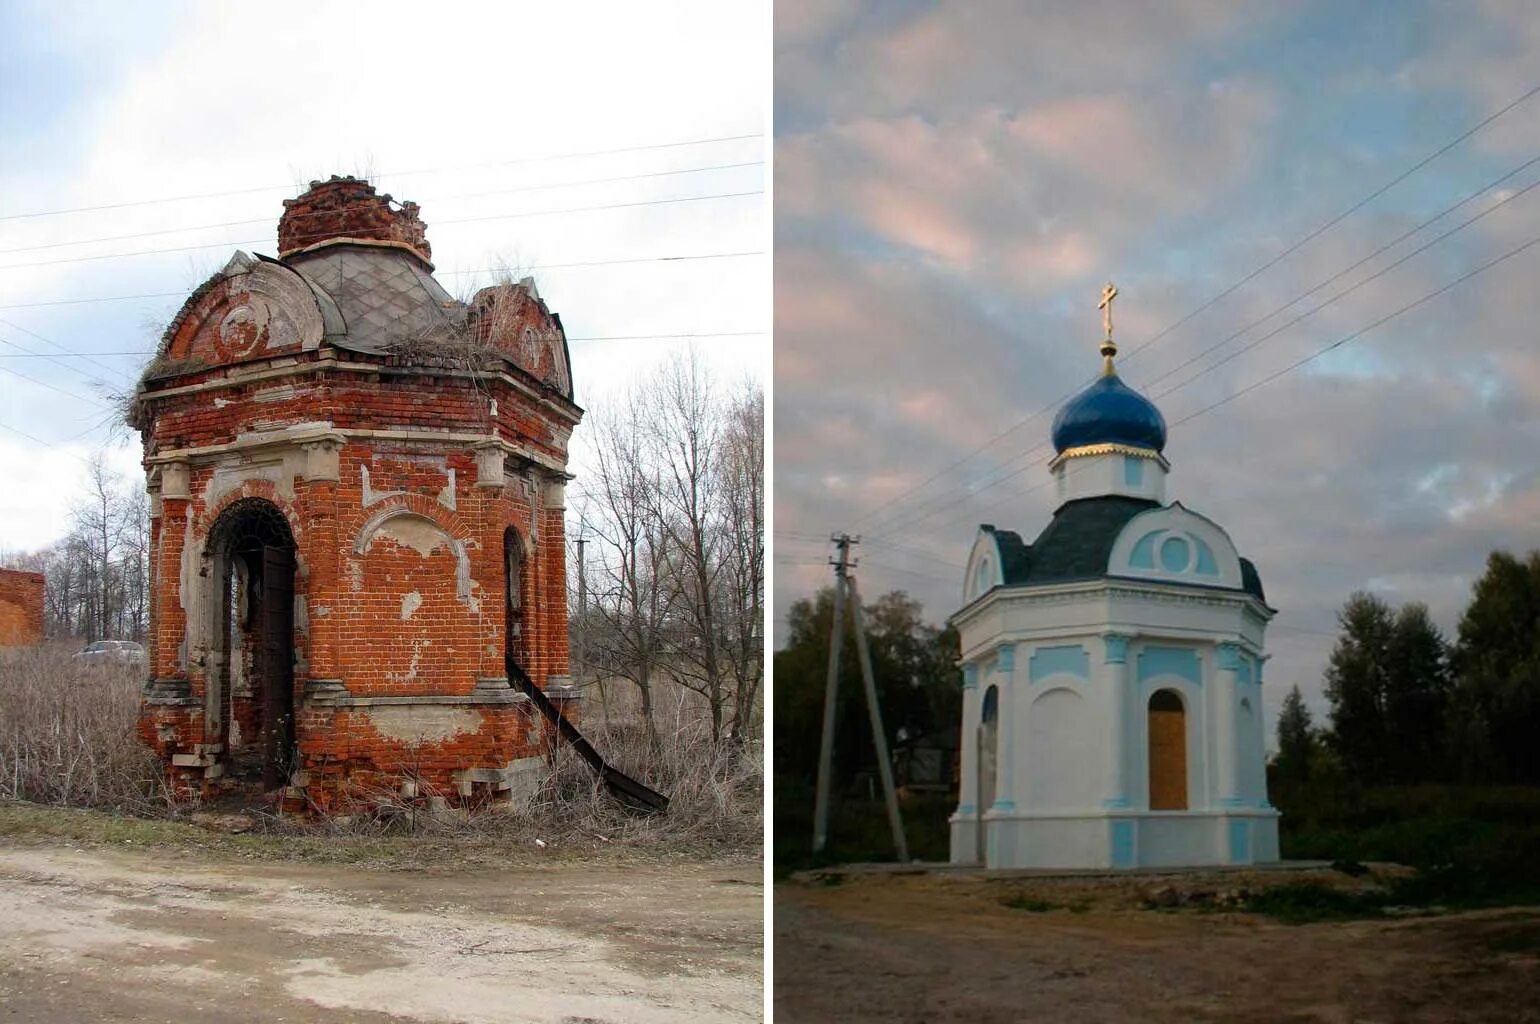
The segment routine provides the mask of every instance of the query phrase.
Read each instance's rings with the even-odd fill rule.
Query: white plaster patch
[[[368,708],[369,721],[383,737],[405,743],[431,743],[442,742],[479,729],[482,721],[480,714],[473,709],[444,706],[385,705]]]
[[[402,595],[401,608],[401,619],[406,622],[422,604],[423,600],[419,592],[412,591]]]
[[[425,558],[442,546],[452,542],[448,534],[434,522],[416,515],[406,514],[391,517],[381,524],[369,538],[369,547],[373,545],[376,538],[383,537],[391,539],[403,547],[410,547]]]

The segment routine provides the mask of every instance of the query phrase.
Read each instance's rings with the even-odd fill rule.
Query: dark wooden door
[[[261,662],[263,757],[262,781],[265,789],[272,789],[287,782],[293,743],[293,619],[294,559],[292,550],[286,547],[264,546],[262,552],[262,575],[260,604],[261,626]]]

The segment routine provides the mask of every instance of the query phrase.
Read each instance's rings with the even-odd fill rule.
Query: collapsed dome
[[[1052,440],[1057,453],[1092,445],[1116,444],[1162,452],[1166,441],[1166,426],[1163,416],[1152,402],[1122,382],[1114,372],[1100,378],[1073,398],[1059,410],[1052,427]]]

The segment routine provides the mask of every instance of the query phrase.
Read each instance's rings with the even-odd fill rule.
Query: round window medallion
[[[220,324],[219,335],[222,343],[231,355],[245,355],[254,350],[261,338],[267,317],[262,312],[250,305],[243,304],[232,308],[225,316]]]
[[[1160,559],[1162,567],[1165,571],[1174,573],[1185,571],[1189,565],[1191,555],[1190,546],[1184,538],[1173,536],[1164,540],[1160,547]]]

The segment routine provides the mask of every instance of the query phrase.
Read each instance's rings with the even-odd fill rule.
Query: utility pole
[[[836,557],[829,562],[835,569],[834,603],[818,772],[815,795],[813,851],[820,854],[827,846],[829,800],[837,704],[838,682],[847,595],[851,604],[854,632],[868,712],[890,826],[898,859],[906,862],[909,857],[893,779],[891,765],[864,625],[864,616],[856,583],[849,571],[853,566],[849,548],[860,540],[840,532],[830,538],[836,546]]]
[[[864,624],[864,615],[855,578],[847,576],[847,585],[850,591],[853,623],[880,777],[883,787],[887,813],[896,852],[900,862],[907,862],[909,858],[906,839],[897,800],[888,746],[885,735]]]
[[[835,568],[835,580],[829,661],[827,673],[819,760],[815,794],[813,852],[820,853],[826,848],[827,835],[829,792],[835,729],[835,721],[844,614],[845,586],[849,565],[849,548],[855,541],[847,534],[840,533],[830,538],[836,544],[836,557],[831,563]]]

